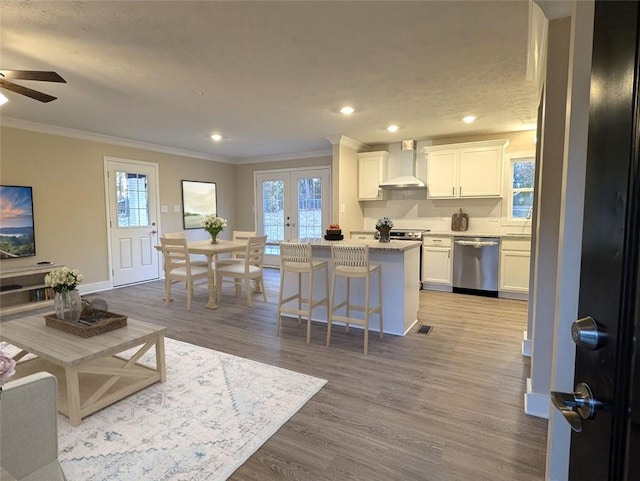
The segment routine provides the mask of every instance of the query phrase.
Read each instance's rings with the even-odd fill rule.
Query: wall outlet
[[[181,211],[181,206],[179,205],[174,205],[173,208],[173,212],[176,213],[180,213]]]
[[[161,212],[164,213],[168,213],[168,206],[166,205],[161,205]]]
[[[441,216],[441,222],[446,222],[450,219],[449,218],[445,216]]]
[[[489,219],[489,222],[499,222],[499,217],[493,216],[492,215]]]

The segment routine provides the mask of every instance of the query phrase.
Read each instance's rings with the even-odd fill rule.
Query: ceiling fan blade
[[[38,71],[16,70],[0,70],[1,75],[8,79],[30,80],[39,81],[58,82],[65,83],[67,82],[57,73],[52,71]]]
[[[6,81],[7,80],[0,79],[0,86],[7,89],[34,99],[44,103],[48,103],[58,98],[29,88]]]

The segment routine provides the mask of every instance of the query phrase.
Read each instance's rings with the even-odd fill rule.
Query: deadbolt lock
[[[606,335],[598,330],[597,322],[592,317],[587,316],[572,323],[571,330],[572,339],[577,346],[590,350],[595,350],[602,346],[606,337]]]

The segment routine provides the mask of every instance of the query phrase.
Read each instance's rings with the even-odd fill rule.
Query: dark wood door
[[[579,315],[593,317],[606,338],[603,346],[595,350],[576,347],[575,383],[586,383],[602,406],[592,419],[583,422],[582,432],[572,432],[569,477],[570,481],[636,481],[640,479],[640,439],[639,434],[640,356],[635,352],[639,302],[638,281],[639,277],[640,183],[638,156],[640,125],[638,121],[638,52],[639,6],[637,2],[596,2],[595,12],[591,91],[579,309]]]

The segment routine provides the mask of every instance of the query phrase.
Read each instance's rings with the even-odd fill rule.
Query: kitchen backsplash
[[[425,199],[425,191],[388,191],[387,200],[364,203],[364,221],[363,230],[375,230],[375,223],[378,218],[385,216],[390,217],[394,222],[395,228],[414,228],[429,229],[434,232],[451,232],[451,217],[461,209],[469,216],[469,233],[496,234],[529,234],[531,230],[531,221],[527,221],[520,225],[504,225],[502,217],[502,199],[477,199],[435,200]]]

